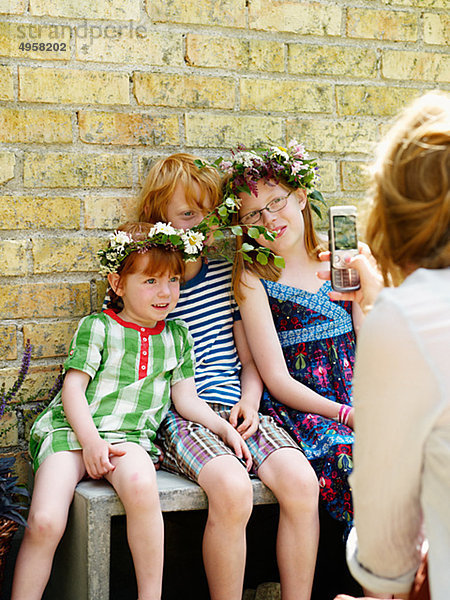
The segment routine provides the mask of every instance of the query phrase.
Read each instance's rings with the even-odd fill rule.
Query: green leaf
[[[256,259],[261,265],[265,265],[268,263],[268,259],[265,253],[262,252],[258,252]]]
[[[194,164],[199,168],[204,168],[206,165],[206,163],[200,159],[196,159],[195,161],[194,159]]]
[[[224,238],[224,234],[222,230],[218,229],[217,229],[213,231],[214,238],[218,240]]]
[[[314,204],[315,203],[310,203],[311,208],[320,219],[322,219],[322,213],[319,207]]]
[[[258,227],[250,227],[247,231],[248,236],[254,239],[258,238],[260,236],[260,232]]]
[[[321,203],[322,203],[325,207],[326,203],[320,191],[316,190],[313,190],[308,196],[314,200],[316,200]]]
[[[273,262],[274,260],[274,265],[280,268],[284,268],[285,266],[285,262],[283,257],[276,255],[274,255]]]
[[[243,232],[242,231],[242,227],[238,225],[236,225],[231,227],[231,231],[234,235],[239,236],[241,236]]]
[[[241,252],[246,253],[244,252],[249,252],[255,249],[253,245],[246,242],[242,243]]]
[[[254,263],[253,262],[252,258],[248,255],[246,253],[242,252],[243,259],[248,262],[250,263]]]
[[[226,207],[226,206],[221,205],[218,209],[218,212],[220,216],[224,217],[228,215],[228,211]]]

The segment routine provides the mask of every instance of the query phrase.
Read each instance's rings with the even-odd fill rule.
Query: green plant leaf
[[[222,230],[218,229],[215,229],[213,233],[215,239],[219,240],[224,238],[224,234]]]
[[[241,252],[249,252],[255,249],[253,245],[246,242],[242,243]]]
[[[248,236],[254,239],[258,238],[260,236],[260,232],[258,227],[250,227],[247,231]]]
[[[240,225],[236,225],[231,227],[231,231],[234,235],[238,236],[242,236],[243,232],[242,233],[242,228]]]
[[[268,259],[265,253],[262,252],[258,252],[256,259],[261,265],[265,265],[268,263]]]
[[[278,255],[274,255],[273,262],[274,260],[274,265],[280,268],[284,268],[285,266],[285,262],[284,258]]]

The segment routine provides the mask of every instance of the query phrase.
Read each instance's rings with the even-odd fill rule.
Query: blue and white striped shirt
[[[234,321],[240,319],[240,314],[232,293],[231,282],[232,264],[222,261],[212,260],[203,264],[199,273],[181,287],[179,301],[167,319],[182,319],[188,326],[194,341],[194,349],[196,361],[195,372],[196,385],[199,396],[207,402],[215,402],[227,405],[234,405],[241,397],[240,378],[241,366],[235,345],[233,331]]]

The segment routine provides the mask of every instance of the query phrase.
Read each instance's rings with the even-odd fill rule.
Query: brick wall
[[[96,273],[96,253],[108,231],[136,214],[134,199],[150,160],[181,149],[211,158],[224,154],[225,149],[240,142],[249,145],[269,139],[280,144],[296,136],[319,161],[322,168],[321,188],[330,203],[362,201],[365,182],[360,169],[376,140],[398,108],[427,89],[450,89],[450,18],[447,0],[343,0],[339,1],[251,0],[0,0],[0,369],[1,380],[10,383],[17,372],[26,338],[33,344],[32,366],[25,387],[26,397],[49,385],[65,355],[79,317],[98,309],[105,287]],[[2,420],[14,426],[0,440],[2,452],[24,451],[26,431],[20,412]]]

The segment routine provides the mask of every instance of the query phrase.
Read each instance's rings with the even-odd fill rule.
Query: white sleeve
[[[435,415],[431,409],[433,401],[439,394],[432,371],[419,341],[400,310],[391,302],[381,299],[362,327],[358,342],[354,390],[355,420],[354,471],[351,478],[355,512],[355,526],[347,546],[347,558],[352,575],[365,587],[373,592],[404,593],[409,591],[420,560],[420,552],[422,518],[420,500],[421,476],[424,446]]]

